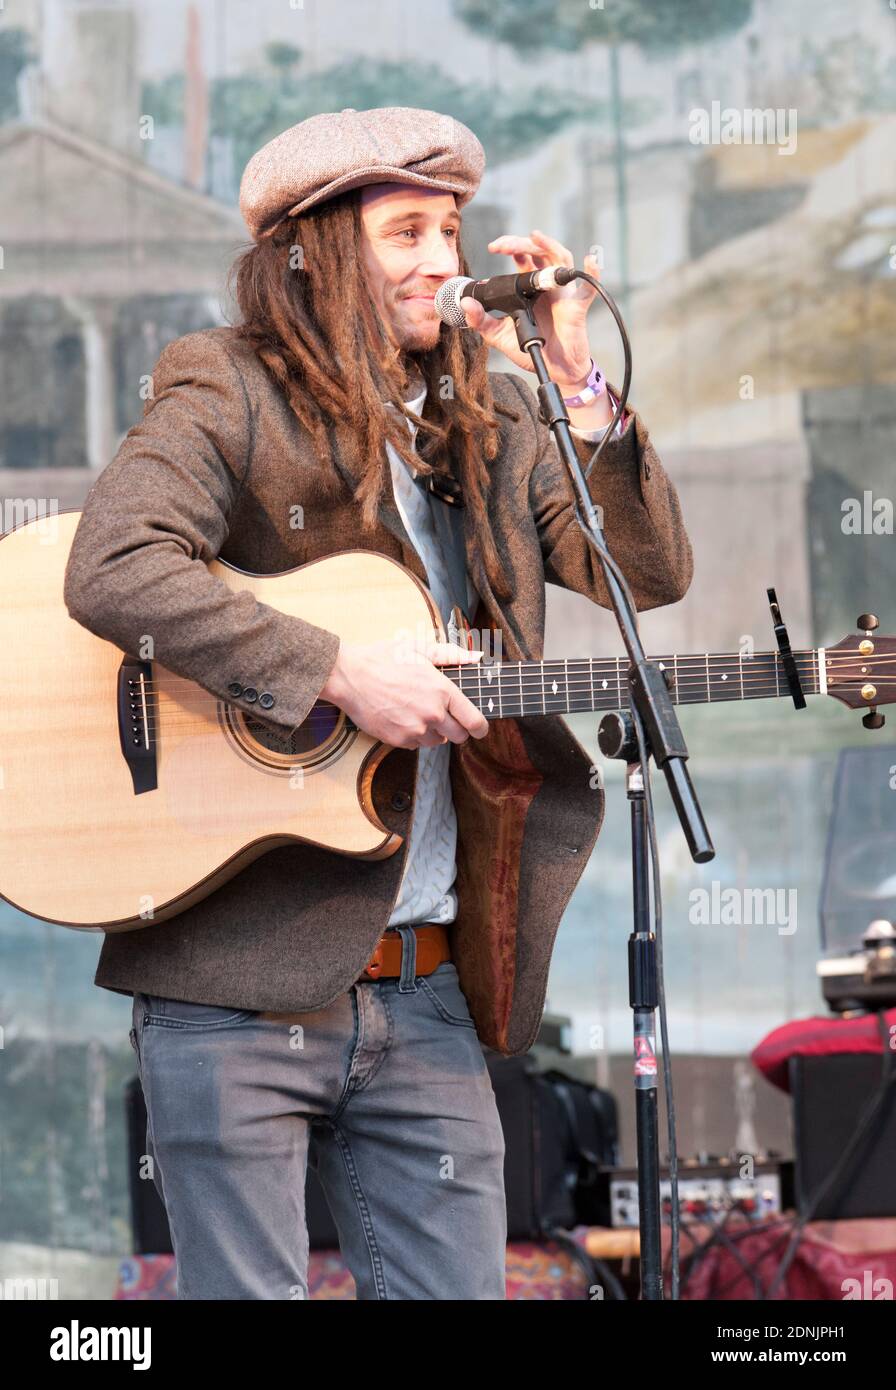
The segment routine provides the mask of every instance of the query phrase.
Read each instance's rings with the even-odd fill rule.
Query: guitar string
[[[192,728],[201,733],[218,724],[217,705],[227,703],[208,693],[205,700],[209,712],[204,718],[198,719],[184,710],[185,717],[178,718],[175,712],[182,708],[175,703],[173,708],[147,713],[145,722],[152,733],[161,728],[168,731],[188,731]],[[573,713],[600,713],[623,707],[613,701],[597,707],[590,703],[592,696],[583,694],[584,705],[563,704],[557,709],[515,709],[513,698],[508,694],[498,707],[497,718]],[[320,719],[323,711],[337,711],[334,726],[344,711],[329,702],[317,701],[301,724],[288,731],[284,726],[275,725],[268,730],[272,737],[286,737],[304,726],[316,713]],[[770,684],[761,690],[754,686],[748,698],[790,698],[790,691]],[[673,698],[673,704],[680,706],[698,704],[725,704],[739,702],[742,698],[738,691],[729,699],[722,698],[718,700]],[[264,723],[264,715],[255,715],[253,711],[238,709],[238,713],[249,719],[257,718]],[[137,710],[135,722],[141,727],[144,723],[144,712]],[[814,696],[820,692],[809,689],[806,694]],[[868,705],[856,706],[857,710],[870,708],[870,700]],[[345,720],[350,727],[359,728],[351,720]]]
[[[518,703],[520,692],[527,701],[531,696],[533,702],[572,697],[597,695],[596,680],[586,675],[564,677],[562,684],[563,695],[549,692],[546,682],[532,676],[524,677],[522,685],[518,677],[506,674],[501,681],[483,684],[472,677],[453,679],[453,683],[467,696],[485,697],[492,690],[491,698],[500,698],[501,702]],[[775,679],[771,674],[755,673],[741,679],[736,674],[730,682],[722,683],[717,674],[715,682],[708,681],[704,672],[679,672],[673,691],[692,693],[705,689],[712,683],[715,694],[723,703],[725,693],[732,690],[734,699],[739,698],[741,689],[753,691],[760,688],[767,688],[774,694],[789,694],[783,668],[778,668]],[[133,692],[137,704],[142,690],[151,696],[164,696],[170,705],[184,705],[185,697],[203,702],[231,703],[191,681],[176,682],[187,687],[182,693],[171,693],[174,683],[146,681]],[[835,664],[827,664],[827,685],[835,684],[841,689],[858,688],[873,682],[871,673],[857,674],[838,681]],[[819,693],[816,673],[812,670],[800,672],[801,684],[808,682],[812,687],[806,693]],[[619,691],[623,684],[618,677],[610,681],[597,675],[597,680],[605,693],[615,685]],[[330,706],[335,702],[317,700],[311,710],[321,705]],[[239,706],[244,713],[256,714]],[[257,715],[264,718],[262,706]],[[712,697],[708,696],[705,703],[712,703]]]
[[[535,701],[561,697],[550,692],[550,682],[558,677],[541,678],[530,672],[521,677],[507,670],[498,682],[472,675],[454,677],[442,666],[443,672],[464,695],[492,695],[508,701],[521,694]],[[691,692],[712,687],[714,694],[723,695],[727,692],[754,689],[767,685],[777,691],[786,685],[786,674],[781,666],[769,671],[745,674],[740,681],[740,673],[732,674],[731,681],[722,681],[719,671],[711,671],[709,680],[703,671],[682,671],[680,666],[673,688]],[[191,680],[170,681],[158,680],[136,685],[133,694],[137,700],[142,691],[151,696],[166,696],[171,703],[183,702],[185,697],[232,703]],[[596,694],[614,686],[622,689],[622,670],[610,679],[599,673],[566,673],[558,684],[568,696]],[[844,687],[874,684],[875,670],[843,677],[835,663],[826,663],[828,688],[833,684]],[[812,668],[799,671],[800,684],[812,685],[809,694],[818,694],[818,676]]]
[[[507,674],[499,681],[480,681],[471,677],[455,679],[447,677],[466,693],[478,693],[481,687],[483,696],[491,690],[508,697],[519,694],[521,686],[519,677]],[[186,681],[187,689],[180,694],[170,694],[172,687],[164,682],[145,682],[136,686],[133,694],[138,698],[140,692],[165,695],[173,702],[191,694],[230,703],[194,682]],[[623,678],[610,680],[599,676],[595,678],[572,676],[557,683],[562,689],[571,693],[589,693],[598,686],[605,690],[623,683]],[[700,672],[679,672],[676,686],[694,689],[708,687],[706,675]],[[547,681],[524,677],[523,693],[552,698]],[[780,684],[771,673],[755,673],[744,679],[744,687]],[[738,676],[726,683],[717,675],[715,685],[719,690],[740,689],[741,682]],[[814,670],[801,672],[801,679],[816,682],[817,678]],[[861,684],[868,683],[867,675],[859,675],[849,678]],[[323,700],[329,705],[334,701]]]
[[[622,658],[552,658],[533,663],[535,669],[524,669],[529,663],[500,663],[495,669],[499,679],[490,698],[497,696],[499,717],[526,717],[524,706],[532,696],[532,705],[542,704],[542,713],[597,712],[614,704],[594,706],[596,676],[606,692],[612,683],[600,675],[601,668],[613,667],[618,696],[621,692]],[[187,678],[174,677],[146,682],[133,693],[166,694],[169,708],[134,709],[134,721],[155,733],[160,723],[170,730],[194,728],[198,731],[208,729],[213,705],[230,704]],[[748,659],[737,655],[737,669],[730,686],[722,687],[718,677],[715,682],[715,703],[732,703],[740,699],[788,697],[789,689],[781,690],[782,664],[779,653],[768,651]],[[693,654],[679,659],[672,657],[674,671],[678,665],[678,677],[673,691],[675,704],[713,703],[709,689],[711,676],[719,673],[719,656],[707,654],[702,658]],[[481,700],[486,693],[482,686],[481,666],[454,665],[441,668],[448,678],[455,672],[454,682],[463,693]],[[814,648],[793,653],[795,661],[804,665],[800,681],[817,682],[817,654]],[[852,666],[863,654],[845,653],[824,662],[829,678],[836,678],[837,667]],[[560,667],[564,687],[564,695],[548,694],[544,681],[553,666]],[[770,671],[742,674],[742,661],[770,663],[775,676],[773,690]],[[198,699],[209,712],[198,725],[183,698]],[[340,708],[331,702],[317,700],[300,725],[293,726],[293,733],[321,710]],[[857,688],[869,681],[868,672],[850,678]],[[245,717],[264,719],[264,713],[239,709]],[[167,693],[178,685],[186,688],[179,699]],[[549,698],[561,700],[561,707],[554,711],[547,708]],[[569,669],[572,662],[588,668],[580,674]],[[838,685],[846,694],[850,682],[841,680]],[[282,726],[274,725],[270,735],[276,736]],[[667,664],[664,655],[649,659]],[[896,660],[884,657],[874,666]],[[689,700],[685,697],[698,693],[698,700]],[[577,699],[584,698],[585,705],[576,706]],[[344,721],[352,728],[358,728],[351,720]],[[538,714],[537,708],[530,707],[529,714]],[[820,693],[811,687],[806,694]],[[486,678],[486,690],[492,685]],[[705,688],[706,698],[699,698]]]
[[[518,684],[521,678],[535,689],[546,680],[556,680],[560,674],[564,684],[571,686],[578,681],[589,685],[594,679],[601,680],[608,678],[598,668],[608,665],[615,666],[615,658],[571,658],[532,663],[539,669],[524,669],[530,665],[525,662],[506,662],[490,668],[472,664],[442,666],[438,668],[459,686],[465,680],[475,683],[489,678],[478,673],[492,669],[496,674],[493,680]],[[692,655],[686,658],[655,657],[648,660],[661,662],[680,677],[696,679],[705,684],[707,667],[711,676],[735,673],[732,678],[738,684],[743,673],[745,682],[770,679],[768,672],[741,672],[739,664],[730,667],[720,656],[711,657],[708,664],[705,658]],[[844,655],[840,657],[825,657],[825,669],[829,676],[859,661],[877,668],[896,663],[896,656],[873,659],[869,657]],[[149,692],[173,690],[180,686],[195,690],[203,690],[195,680],[174,675],[170,677],[146,679],[138,687]],[[752,664],[772,660],[771,671],[785,672],[778,654],[763,653],[749,659]],[[812,658],[803,656],[801,678],[813,677],[818,665]],[[614,679],[628,672],[629,665],[622,657],[614,673]],[[873,678],[873,671],[857,674],[852,678],[865,683]],[[574,663],[580,664],[593,662],[592,670],[571,670]],[[800,654],[794,653],[798,669],[801,665]],[[558,666],[561,671],[551,672],[547,667]],[[684,662],[690,663],[693,669],[689,670]]]
[[[747,667],[771,659],[777,663],[782,660],[781,652],[766,650],[745,658],[734,652],[688,653],[661,653],[647,657],[647,661],[683,664],[687,663],[704,670],[708,658],[710,666],[746,663]],[[567,658],[519,659],[492,662],[491,669],[498,671],[516,667],[563,667],[591,663],[595,666],[606,665],[627,667],[630,663],[627,657],[594,657],[583,656]],[[835,662],[872,661],[876,664],[896,662],[896,654],[874,653],[867,655],[857,652],[841,652],[831,648],[825,648],[825,665]],[[460,671],[489,669],[489,665],[476,662],[444,663],[439,669]],[[817,648],[793,650],[792,654],[796,662],[814,665],[817,660]],[[174,675],[174,679],[189,684],[196,683],[187,678]]]

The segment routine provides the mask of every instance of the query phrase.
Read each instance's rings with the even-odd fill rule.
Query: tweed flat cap
[[[478,189],[485,164],[484,148],[470,129],[455,118],[427,110],[397,106],[360,111],[348,107],[340,112],[317,114],[282,132],[251,156],[241,179],[239,207],[254,241],[268,237],[283,218],[294,215],[339,193],[375,182],[403,182],[455,193],[459,207],[469,201]]]

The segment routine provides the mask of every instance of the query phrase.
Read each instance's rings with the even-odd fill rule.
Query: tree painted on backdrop
[[[751,17],[752,0],[681,0],[674,4],[659,3],[655,0],[454,0],[455,13],[474,32],[505,43],[527,58],[540,51],[552,50],[576,53],[588,44],[603,44],[608,49],[608,85],[613,136],[618,225],[617,272],[613,277],[623,308],[629,289],[628,250],[628,209],[625,130],[629,123],[622,94],[621,49],[624,44],[634,44],[650,57],[658,57],[689,44],[698,44],[740,30]]]
[[[320,72],[303,72],[301,51],[287,44],[267,44],[260,69],[210,81],[209,130],[211,137],[226,137],[231,144],[233,169],[240,171],[259,148],[287,128],[315,114],[350,107],[361,110],[391,105],[415,106],[440,111],[470,126],[481,140],[490,168],[519,156],[585,115],[591,121],[609,126],[610,103],[598,93],[583,106],[579,96],[547,83],[528,85],[524,91],[510,92],[474,82],[460,82],[441,66],[419,63],[409,65],[368,58],[343,62]],[[154,115],[157,126],[183,126],[185,79],[179,71],[143,85],[142,109]],[[646,102],[630,102],[624,107],[624,119],[631,124],[643,123],[651,109]]]

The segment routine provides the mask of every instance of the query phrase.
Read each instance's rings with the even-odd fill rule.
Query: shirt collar
[[[427,396],[427,387],[422,377],[418,377],[412,381],[409,389],[414,389],[414,385],[419,385],[419,391],[414,395],[404,400],[405,407],[416,415],[420,415]],[[415,434],[418,427],[413,422],[407,421],[411,433]],[[394,408],[392,402],[386,402],[389,406]]]
[[[422,409],[427,395],[427,391],[425,385],[418,395],[404,402],[405,406],[416,415],[420,415]]]

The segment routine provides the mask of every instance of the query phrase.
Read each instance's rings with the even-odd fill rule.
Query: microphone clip
[[[419,475],[417,481],[419,486],[450,506],[460,508],[465,506],[461,484],[453,477],[447,474],[434,472]]]

